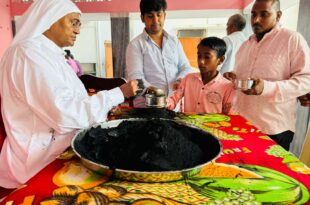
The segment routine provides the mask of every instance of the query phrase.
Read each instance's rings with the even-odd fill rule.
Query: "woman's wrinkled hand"
[[[129,98],[135,96],[137,92],[138,88],[139,89],[138,85],[138,81],[136,80],[131,80],[126,83],[120,86],[120,88],[125,98]]]
[[[116,116],[114,115],[120,115],[121,113],[122,112],[120,107],[113,107],[110,111],[110,115]]]

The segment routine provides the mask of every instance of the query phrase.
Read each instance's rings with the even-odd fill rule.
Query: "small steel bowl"
[[[145,97],[145,104],[147,107],[151,107],[162,108],[166,106],[166,98],[163,94],[163,96],[157,96],[153,94],[146,94]]]
[[[235,82],[235,88],[243,91],[250,89],[254,83],[254,80],[248,79],[244,80],[240,79],[236,79]]]

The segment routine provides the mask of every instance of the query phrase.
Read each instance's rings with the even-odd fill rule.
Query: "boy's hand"
[[[173,90],[177,90],[182,80],[182,78],[180,78],[174,82],[172,86]]]
[[[166,98],[166,103],[165,108],[169,110],[173,110],[174,109],[170,106],[172,106],[171,101],[169,98]]]
[[[166,104],[165,106],[167,109],[170,105],[170,102],[167,98],[166,100]]]

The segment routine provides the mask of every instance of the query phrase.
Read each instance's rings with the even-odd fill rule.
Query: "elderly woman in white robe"
[[[107,91],[102,91],[90,97],[87,93],[83,85],[69,66],[64,58],[62,47],[73,45],[76,38],[80,31],[80,10],[69,0],[36,0],[18,22],[18,32],[2,59],[0,66],[0,90],[2,105],[2,115],[7,135],[0,154],[0,187],[14,188],[24,183],[50,163],[69,146],[75,131],[106,120],[108,111],[113,107],[123,102],[125,97],[134,96],[138,87],[136,81],[130,81],[120,87]]]

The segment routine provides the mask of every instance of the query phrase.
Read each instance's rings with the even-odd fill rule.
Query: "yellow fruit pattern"
[[[185,204],[198,205],[207,204],[209,200],[208,197],[196,191],[188,184],[187,177],[191,176],[182,176],[187,179],[173,182],[159,183],[144,183],[116,180],[115,180],[86,188],[87,186],[81,184],[81,186],[74,185],[62,186],[53,191],[53,196],[42,201],[41,204],[62,204],[66,203],[79,204],[126,204],[130,201],[130,204],[149,204],[154,205],[158,204],[173,205],[180,205]],[[212,178],[216,177],[239,178],[259,178],[260,176],[252,172],[237,166],[218,163],[211,163],[204,167],[196,177],[208,177]],[[54,177],[55,181],[59,181],[55,177],[63,176],[58,172]],[[69,166],[72,169],[76,170],[76,166]],[[69,173],[71,170],[60,169]],[[68,167],[68,164],[64,165]],[[79,176],[79,173],[75,173]],[[91,184],[95,184],[92,181]]]
[[[57,172],[52,179],[54,184],[58,186],[63,186],[68,184],[73,185],[78,185],[84,188],[88,188],[93,187],[102,183],[108,181],[108,177],[103,177],[103,176],[93,172],[88,169],[81,164],[78,160],[74,160],[66,163],[64,163],[64,167],[63,167],[59,170]]]
[[[218,139],[225,140],[230,140],[239,141],[243,139],[238,135],[229,134],[217,128],[224,127],[230,127],[231,125],[230,120],[231,120],[229,116],[218,114],[212,114],[194,115],[182,114],[184,115],[179,115],[176,120],[178,120],[187,124],[190,124],[201,129],[211,133],[217,137]]]

